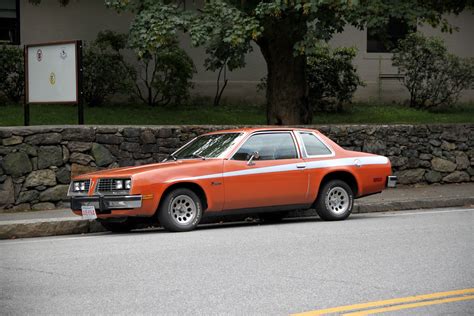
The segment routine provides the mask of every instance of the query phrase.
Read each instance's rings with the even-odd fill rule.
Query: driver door
[[[258,133],[251,135],[230,160],[224,160],[224,184],[225,196],[224,209],[227,210],[289,205],[295,205],[304,204],[307,200],[309,180],[309,175],[305,170],[306,166],[304,161],[300,158],[293,133],[285,131],[281,132],[270,132]],[[257,151],[259,157],[254,157],[249,164],[249,159]]]

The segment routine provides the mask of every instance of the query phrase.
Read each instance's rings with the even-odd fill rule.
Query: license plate
[[[81,208],[82,214],[82,218],[85,219],[97,219],[97,216],[95,208],[93,205],[89,206],[83,205]]]

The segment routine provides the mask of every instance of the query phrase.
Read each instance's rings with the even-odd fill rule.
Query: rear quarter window
[[[330,155],[332,154],[331,150],[321,141],[314,134],[310,133],[300,133],[306,152],[309,156]]]

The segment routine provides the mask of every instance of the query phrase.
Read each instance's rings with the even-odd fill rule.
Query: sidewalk
[[[403,187],[387,190],[382,193],[356,200],[353,213],[383,212],[416,209],[467,206],[474,206],[474,183],[439,185],[412,187]],[[94,221],[84,220],[67,209],[16,213],[0,213],[0,239],[33,237],[87,233],[104,231],[101,225]],[[289,216],[315,216],[314,210],[292,212]]]

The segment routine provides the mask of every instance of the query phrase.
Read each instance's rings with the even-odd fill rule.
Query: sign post
[[[25,88],[24,121],[26,127],[30,122],[30,104],[53,104],[57,103],[74,104],[78,105],[78,124],[84,124],[82,80],[83,75],[82,58],[82,42],[77,40],[75,41],[67,41],[46,43],[29,45],[25,45]]]

